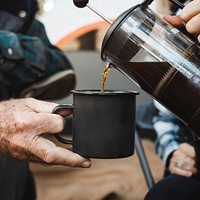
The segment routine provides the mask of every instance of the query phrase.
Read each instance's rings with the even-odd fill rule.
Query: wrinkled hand
[[[0,102],[0,152],[7,154],[15,158],[23,160],[29,160],[43,163],[52,164],[57,164],[74,167],[90,167],[91,163],[89,159],[84,158],[79,155],[72,152],[64,148],[58,147],[52,142],[42,135],[48,133],[52,134],[57,133],[63,130],[64,126],[64,122],[63,118],[59,115],[55,114],[51,114],[52,110],[57,104],[48,102],[40,101],[35,99],[29,98],[27,99],[12,100]]]
[[[175,174],[183,176],[190,177],[197,172],[197,170],[195,166],[195,152],[194,147],[186,143],[182,143],[177,150],[173,152],[172,158],[170,159],[169,170],[172,174]]]
[[[180,27],[184,25],[189,33],[197,37],[197,38],[200,43],[200,0],[193,0],[193,1],[189,3],[183,8],[178,16],[165,16],[163,17],[167,22],[176,27]]]

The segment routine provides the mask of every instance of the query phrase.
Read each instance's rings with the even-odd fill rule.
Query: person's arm
[[[52,70],[58,70],[57,67],[60,70],[73,69],[73,68],[70,62],[64,53],[55,45],[50,42],[46,33],[45,27],[44,26],[40,21],[36,20],[34,20],[31,26],[28,31],[25,35],[32,37],[36,40],[37,40],[37,43],[40,43],[41,49],[35,49],[34,53],[38,55],[44,55],[44,61],[43,61],[46,66],[47,69],[51,71]],[[23,37],[19,39],[23,47],[26,48],[27,46],[27,50],[31,50],[28,48],[30,47],[28,43],[26,46],[26,41],[23,40]]]
[[[70,74],[70,78],[66,86],[66,93],[75,88],[76,77],[72,65],[63,52],[54,45],[50,43],[47,37],[43,24],[35,20],[34,20],[28,32],[24,34],[21,34],[3,30],[0,30],[0,81],[4,83],[7,86],[13,87],[13,92],[20,90],[19,92],[28,86],[41,80],[59,71],[68,70]]]
[[[171,166],[172,162],[174,166],[174,159],[172,159],[176,153],[174,152],[179,151],[179,149],[181,144],[188,142],[192,139],[192,135],[190,134],[186,128],[175,116],[162,106],[154,100],[155,106],[159,111],[158,115],[154,117],[153,121],[153,125],[155,130],[157,134],[156,145],[156,152],[158,155],[163,161],[167,171],[169,170],[171,174],[172,173],[174,172]],[[178,166],[182,168],[182,164]],[[182,159],[183,156],[179,158]]]
[[[36,100],[37,99],[28,98],[27,99],[23,99],[4,101],[0,102],[0,152],[11,156],[17,159],[33,161],[41,163],[53,164],[57,164],[74,167],[90,167],[91,163],[89,159],[84,158],[79,155],[68,150],[64,148],[56,146],[53,142],[44,137],[45,134],[54,134],[59,132],[63,130],[64,126],[64,122],[63,118],[59,115],[55,114],[51,114],[52,110],[58,104]],[[71,113],[66,113],[67,115]]]
[[[159,111],[157,116],[154,116],[153,121],[153,126],[157,134],[156,145],[156,152],[158,156],[162,159],[165,166],[168,166],[169,159],[173,151],[174,151],[178,148],[181,143],[186,142],[182,140],[184,138],[179,137],[178,132],[180,132],[180,128],[176,122],[175,123],[176,119],[172,113],[171,113],[165,108],[160,104],[158,102],[154,101],[154,104],[155,106]]]

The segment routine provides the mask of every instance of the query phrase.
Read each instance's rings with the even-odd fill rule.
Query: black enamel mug
[[[134,154],[134,142],[135,120],[135,114],[136,96],[139,92],[131,91],[127,91],[107,90],[102,93],[97,90],[73,90],[73,104],[64,104],[56,106],[52,112],[57,114],[61,113],[65,109],[71,109],[73,114],[72,115],[72,141],[64,138],[59,134],[55,134],[56,138],[61,142],[67,144],[72,144],[73,153],[74,152],[84,157],[95,158],[121,158],[130,156]]]

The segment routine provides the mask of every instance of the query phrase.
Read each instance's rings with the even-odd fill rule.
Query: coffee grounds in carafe
[[[148,93],[155,99],[171,111],[186,124],[190,127],[190,124],[192,124],[196,127],[191,127],[194,131],[194,129],[200,133],[200,126],[198,126],[192,122],[194,118],[200,122],[200,86],[198,82],[199,81],[195,81],[195,75],[192,80],[190,79],[169,64],[164,62],[128,62],[121,65],[117,67],[121,70],[126,74],[144,90]]]

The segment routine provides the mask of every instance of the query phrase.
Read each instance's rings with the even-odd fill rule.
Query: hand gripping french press
[[[110,63],[111,66],[117,69],[130,79],[150,95],[173,113],[193,131],[198,135],[200,135],[200,57],[200,48],[197,43],[177,29],[168,24],[153,11],[149,6],[153,0],[147,0],[142,3],[132,7],[123,13],[112,23],[105,36],[102,44],[101,57],[103,61]],[[174,2],[178,5],[180,5],[178,1]]]

